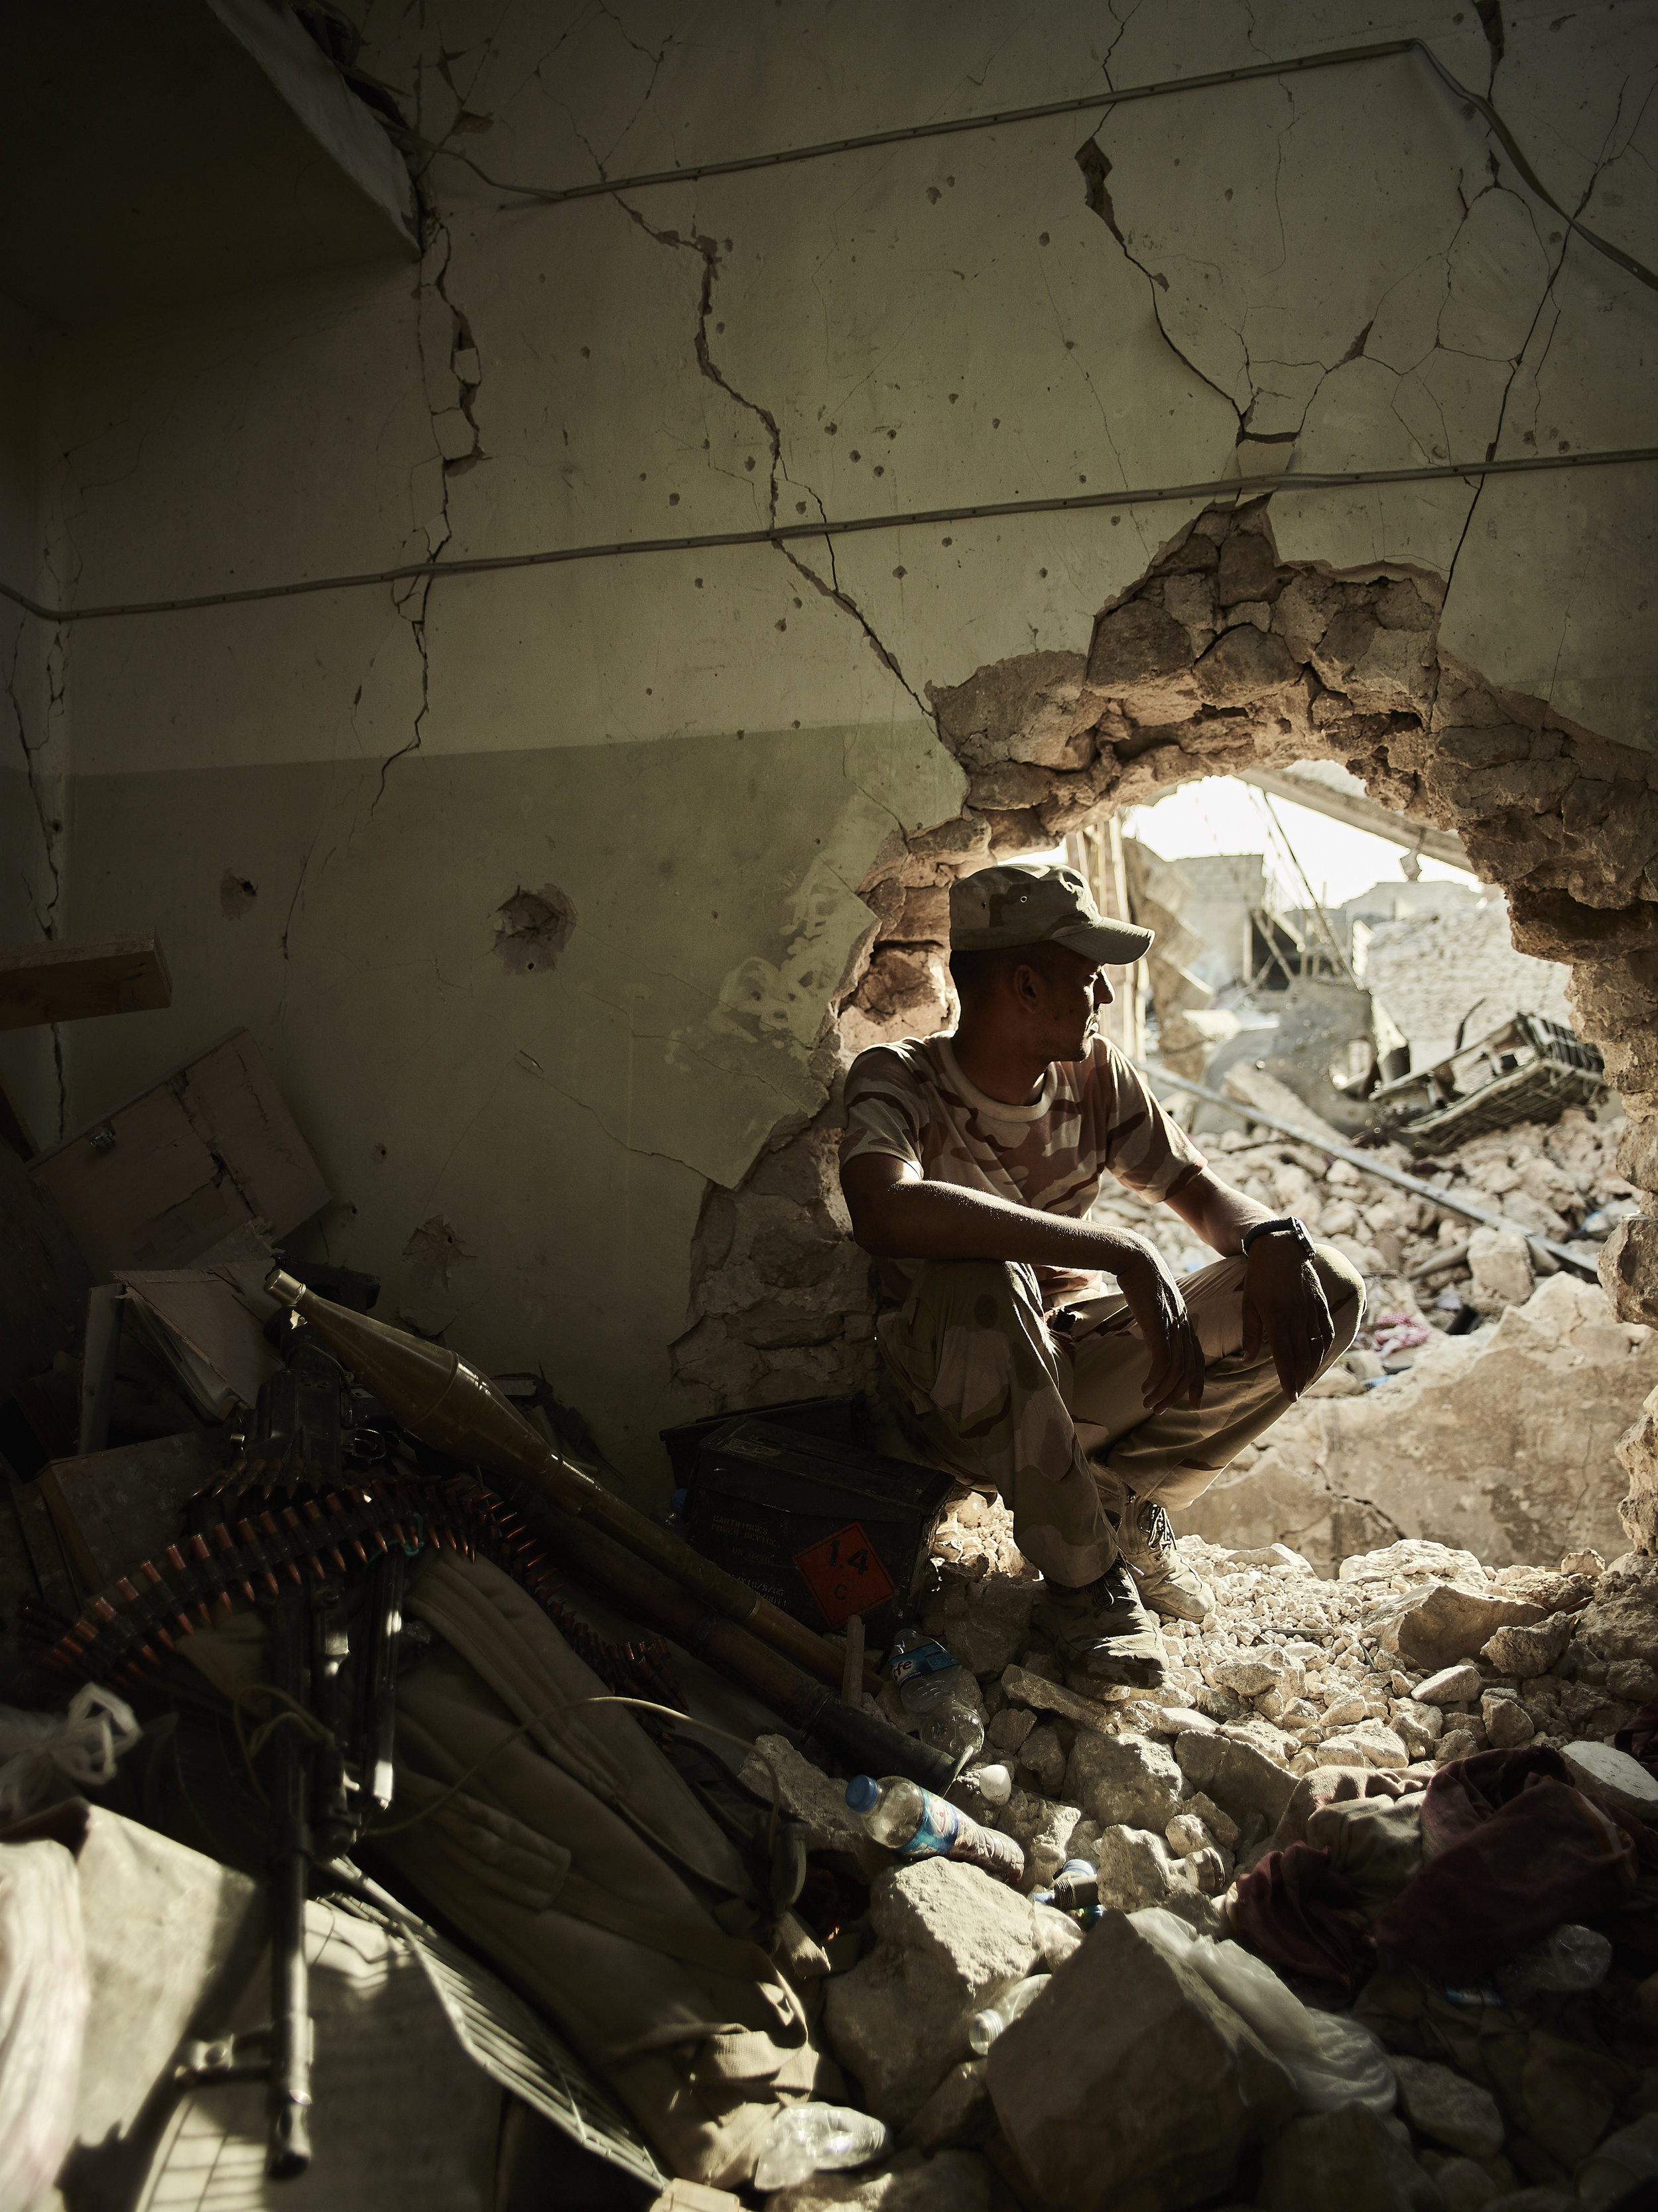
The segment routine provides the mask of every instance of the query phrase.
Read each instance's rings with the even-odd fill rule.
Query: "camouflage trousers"
[[[1224,1258],[1179,1282],[1206,1360],[1206,1381],[1200,1407],[1178,1404],[1148,1416],[1141,1395],[1151,1358],[1122,1297],[1113,1293],[1047,1316],[1033,1269],[1013,1262],[941,1261],[924,1262],[905,1305],[881,1317],[878,1331],[894,1412],[918,1446],[972,1486],[998,1491],[1014,1513],[1015,1541],[1029,1560],[1053,1581],[1074,1588],[1102,1574],[1116,1558],[1106,1503],[1125,1487],[1172,1510],[1192,1503],[1242,1448],[1271,1425],[1288,1407],[1266,1346],[1244,1358],[1243,1259]],[[1318,1245],[1315,1261],[1336,1331],[1326,1367],[1351,1344],[1364,1310],[1363,1279],[1334,1248]]]

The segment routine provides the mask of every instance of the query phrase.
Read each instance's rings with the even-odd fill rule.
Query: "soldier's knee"
[[[1335,1329],[1332,1356],[1345,1350],[1356,1337],[1365,1312],[1365,1286],[1363,1276],[1350,1260],[1332,1244],[1315,1244],[1314,1265],[1323,1286]]]

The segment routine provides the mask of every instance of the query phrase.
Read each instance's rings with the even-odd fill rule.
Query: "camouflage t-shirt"
[[[951,1182],[1051,1213],[1080,1218],[1088,1212],[1106,1172],[1142,1198],[1166,1201],[1205,1167],[1205,1158],[1165,1111],[1117,1047],[1098,1039],[1083,1061],[1051,1065],[1036,1101],[1021,1107],[991,1099],[968,1082],[955,1061],[949,1036],[869,1048],[854,1060],[844,1086],[847,1127],[841,1151],[842,1164],[868,1154],[885,1154],[914,1164],[925,1180]],[[1040,1264],[1036,1269],[1049,1310],[1102,1288],[1096,1273]],[[893,1297],[905,1297],[919,1262],[881,1261],[882,1286]]]

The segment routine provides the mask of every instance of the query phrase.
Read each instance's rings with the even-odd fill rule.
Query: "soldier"
[[[1344,1257],[1222,1181],[1098,1025],[1114,994],[1104,966],[1138,961],[1153,933],[1099,915],[1081,875],[1069,867],[1022,864],[991,866],[953,884],[950,969],[961,1008],[955,1032],[863,1051],[848,1075],[841,1179],[856,1241],[878,1261],[886,1304],[878,1330],[895,1412],[927,1456],[1011,1504],[1017,1544],[1045,1579],[1034,1619],[1071,1674],[1153,1688],[1164,1678],[1160,1642],[1147,1612],[1198,1621],[1213,1609],[1213,1594],[1177,1550],[1167,1510],[1186,1506],[1349,1346],[1363,1314],[1363,1280]],[[1149,1238],[1086,1217],[1106,1173],[1140,1196],[1167,1205],[1220,1258],[1178,1280]]]

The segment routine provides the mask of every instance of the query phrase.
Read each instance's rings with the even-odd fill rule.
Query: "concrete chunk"
[[[1530,1714],[1515,1696],[1489,1691],[1481,1699],[1481,1719],[1491,1749],[1512,1748],[1530,1741],[1537,1731]]]
[[[1193,1788],[1206,1793],[1244,1827],[1253,1814],[1261,1816],[1270,1829],[1276,1827],[1295,1791],[1295,1778],[1253,1746],[1219,1734],[1209,1735],[1191,1732],[1176,1738],[1175,1756],[1180,1770]]]
[[[976,2145],[989,2138],[995,2124],[983,2059],[965,2059],[952,2069],[903,2132],[902,2146],[931,2153],[945,2148]]]
[[[1505,1627],[1498,1630],[1483,1647],[1482,1656],[1501,1674],[1528,1680],[1544,1674],[1559,1660],[1571,1638],[1575,1624],[1570,1614],[1559,1613],[1531,1627]]]
[[[1275,1689],[1288,1694],[1297,1694],[1302,1683],[1302,1669],[1279,1649],[1268,1646],[1223,1656],[1213,1662],[1208,1671],[1210,1680],[1229,1688],[1240,1697],[1251,1698]]]
[[[1257,2202],[1269,2212],[1442,2212],[1439,2191],[1394,2128],[1369,2110],[1353,2106],[1295,2119],[1267,2147]]]
[[[1500,1628],[1529,1626],[1545,1618],[1543,1607],[1527,1601],[1502,1597],[1465,1583],[1440,1583],[1399,1608],[1381,1629],[1383,1648],[1415,1664],[1428,1668],[1442,1668],[1478,1653]]]
[[[1051,1711],[1088,1729],[1104,1732],[1112,1721],[1114,1704],[1128,1698],[1129,1691],[1112,1686],[1104,1694],[1105,1701],[1083,1695],[1059,1683],[1051,1681],[1023,1667],[1009,1666],[1002,1676],[1002,1688],[1010,1705]]]
[[[1027,1891],[1049,1885],[1069,1854],[1073,1834],[1082,1817],[1080,1808],[1016,1788],[997,1820],[998,1832],[1013,1837],[1025,1850],[1027,1865],[1022,1887]]]
[[[842,1851],[854,1859],[866,1881],[891,1863],[890,1854],[870,1838],[844,1802],[844,1784],[832,1781],[782,1735],[760,1736],[739,1771],[739,1780],[768,1801],[773,1796],[773,1772],[781,1812],[805,1824],[807,1850]]]
[[[936,1857],[894,1866],[876,1878],[871,1893],[871,1917],[879,1942],[857,1966],[825,1984],[824,2031],[835,2057],[860,2081],[868,2108],[890,2126],[900,2129],[917,2115],[954,2065],[966,2057],[966,2016],[988,1991],[1033,1972],[1041,1954],[1035,1917],[1027,1899],[975,1868]]]
[[[1500,2110],[1490,2093],[1444,2064],[1397,2056],[1388,2060],[1399,2085],[1401,2105],[1412,2127],[1435,2142],[1477,2160],[1493,2158],[1502,2151],[1505,2131]]]
[[[1097,1859],[1100,1903],[1112,1909],[1130,1911],[1156,1905],[1173,1912],[1202,1933],[1222,1938],[1228,1930],[1211,1899],[1221,1861],[1212,1846],[1185,1860],[1174,1855],[1161,1835],[1117,1824],[1100,1832]]]
[[[1658,1823],[1658,1781],[1635,1758],[1607,1744],[1582,1740],[1566,1745],[1562,1755],[1575,1783],[1595,1792],[1614,1808],[1649,1824]]]
[[[1003,2138],[1030,2186],[1027,2202],[1066,2207],[1066,2212],[1132,2212],[1195,2204],[1226,2187],[1246,2147],[1271,2133],[1295,2110],[1296,2094],[1286,2071],[1241,2020],[1198,1976],[1169,1962],[1123,1917],[1112,1913],[1054,1975],[1049,1993],[992,2045],[987,2065],[991,2092]]]
[[[1448,1705],[1466,1703],[1480,1696],[1484,1680],[1478,1667],[1466,1661],[1440,1668],[1418,1684],[1412,1695],[1417,1704],[1442,1707]]]
[[[1112,1736],[1078,1734],[1065,1774],[1066,1795],[1102,1826],[1116,1824],[1161,1831],[1172,1817],[1185,1786],[1181,1770],[1173,1754],[1163,1745],[1137,1734]]]

